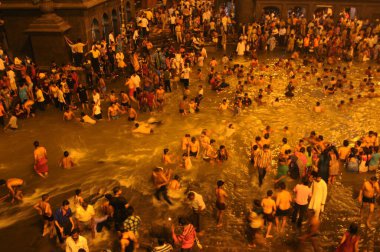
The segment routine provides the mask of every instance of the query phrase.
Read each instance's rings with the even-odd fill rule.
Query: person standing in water
[[[156,189],[155,196],[159,201],[161,193],[163,197],[166,202],[170,205],[172,205],[172,203],[167,194],[168,192],[167,185],[169,184],[171,175],[171,171],[169,170],[168,169],[165,173],[162,167],[157,167],[153,169],[152,177],[154,185]]]
[[[373,177],[371,177],[369,181],[365,180],[363,184],[359,194],[358,201],[362,204],[360,209],[360,213],[361,219],[363,216],[363,210],[365,206],[369,206],[369,213],[368,217],[366,221],[366,224],[370,229],[371,225],[371,219],[374,211],[376,200],[376,199],[380,193],[379,184],[377,183],[377,179],[374,175]]]
[[[272,156],[271,157],[271,152],[268,145],[265,144],[263,147],[263,150],[259,151],[257,159],[257,165],[259,177],[259,186],[261,187],[262,184],[266,174],[267,170],[269,170],[271,166]]]
[[[281,233],[284,232],[288,216],[290,215],[290,211],[292,199],[291,194],[285,189],[286,187],[284,182],[280,182],[279,185],[280,191],[277,195],[276,202],[276,209],[277,207],[276,216],[276,226],[277,232]],[[280,219],[282,219],[282,224],[280,228],[280,225]]]
[[[309,210],[314,210],[315,214],[315,215],[319,220],[319,217],[320,213],[324,211],[324,206],[326,201],[327,195],[327,184],[317,172],[313,172],[312,176],[314,180],[313,181],[311,187],[312,191],[312,195],[309,204]]]
[[[42,235],[43,237],[48,234],[50,234],[50,238],[53,238],[54,234],[54,219],[53,214],[50,203],[49,202],[50,198],[49,194],[43,194],[40,201],[32,207],[38,211],[39,215],[41,215],[43,219],[44,223]]]
[[[265,223],[267,226],[267,230],[265,238],[269,238],[273,237],[270,233],[274,221],[274,217],[276,212],[276,203],[272,198],[273,192],[272,190],[268,190],[267,193],[267,197],[263,199],[262,198],[261,205],[263,208],[264,217]]]
[[[63,156],[63,157],[60,162],[59,164],[60,166],[61,167],[65,169],[69,169],[73,168],[75,164],[72,159],[69,155],[69,152],[68,151],[64,151]]]
[[[226,208],[226,198],[228,198],[228,196],[225,190],[222,188],[224,184],[224,181],[220,180],[217,181],[216,195],[216,199],[217,217],[217,227],[221,227],[223,224],[222,225],[222,220],[223,214]]]
[[[48,165],[47,152],[45,148],[45,147],[40,146],[38,141],[35,141],[34,144],[35,149],[34,152],[34,169],[38,175],[42,177],[43,178],[47,178],[48,174]]]

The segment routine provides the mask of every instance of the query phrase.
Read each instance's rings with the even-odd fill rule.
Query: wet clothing
[[[110,201],[110,205],[112,206],[114,210],[114,214],[113,216],[115,223],[115,227],[116,231],[120,231],[122,227],[123,223],[127,216],[126,213],[126,209],[125,205],[129,203],[128,202],[124,197],[120,196],[118,197],[112,197]]]

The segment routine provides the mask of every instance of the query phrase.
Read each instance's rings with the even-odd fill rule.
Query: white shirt
[[[93,93],[93,100],[95,104],[100,104],[100,94],[99,93],[95,93],[94,95]]]
[[[85,249],[86,252],[89,252],[89,249],[87,243],[87,239],[82,236],[79,235],[78,240],[75,242],[72,238],[71,236],[66,239],[66,252],[77,252],[80,248]]]
[[[140,87],[140,83],[141,81],[140,77],[136,74],[135,76],[133,75],[130,77],[132,82],[134,83],[135,87]]]
[[[10,128],[15,129],[19,128],[18,127],[17,122],[17,117],[12,115],[10,118],[9,123]]]
[[[81,206],[79,206],[76,210],[76,219],[81,222],[86,222],[90,221],[93,216],[95,216],[95,212],[93,207],[92,205],[88,205],[86,210]]]
[[[195,211],[200,210],[204,210],[206,207],[205,203],[203,199],[202,195],[201,195],[197,193],[193,192],[195,196],[194,198],[195,199],[191,201],[191,206]]]
[[[142,18],[140,23],[140,27],[146,28],[148,26],[149,22],[146,18]]]

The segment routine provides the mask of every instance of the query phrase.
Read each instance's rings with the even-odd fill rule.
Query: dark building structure
[[[313,14],[320,11],[330,11],[334,16],[338,15],[344,10],[352,16],[356,16],[360,18],[366,18],[375,19],[380,18],[380,0],[367,0],[363,1],[351,0],[321,0],[317,1],[311,0],[303,0],[305,1],[297,0],[236,0],[236,12],[239,22],[249,22],[265,13],[271,13],[273,12],[283,18],[287,18],[289,14],[294,12],[303,14],[307,19],[312,18]]]
[[[91,43],[106,37],[112,30],[116,34],[120,33],[121,26],[123,17],[126,22],[132,18],[135,12],[135,4],[139,7],[143,7],[144,2],[132,0],[3,0],[0,7],[1,15],[1,19],[4,21],[1,27],[2,39],[0,42],[4,48],[15,56],[33,56],[39,65],[46,65],[49,55],[54,55],[55,60],[60,61],[56,63],[64,63],[69,56],[70,48],[65,44],[64,35],[73,40],[79,39]]]

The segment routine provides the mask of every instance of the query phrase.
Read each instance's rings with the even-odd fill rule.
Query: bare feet
[[[265,238],[272,238],[273,236],[268,234],[268,236],[267,234]]]

